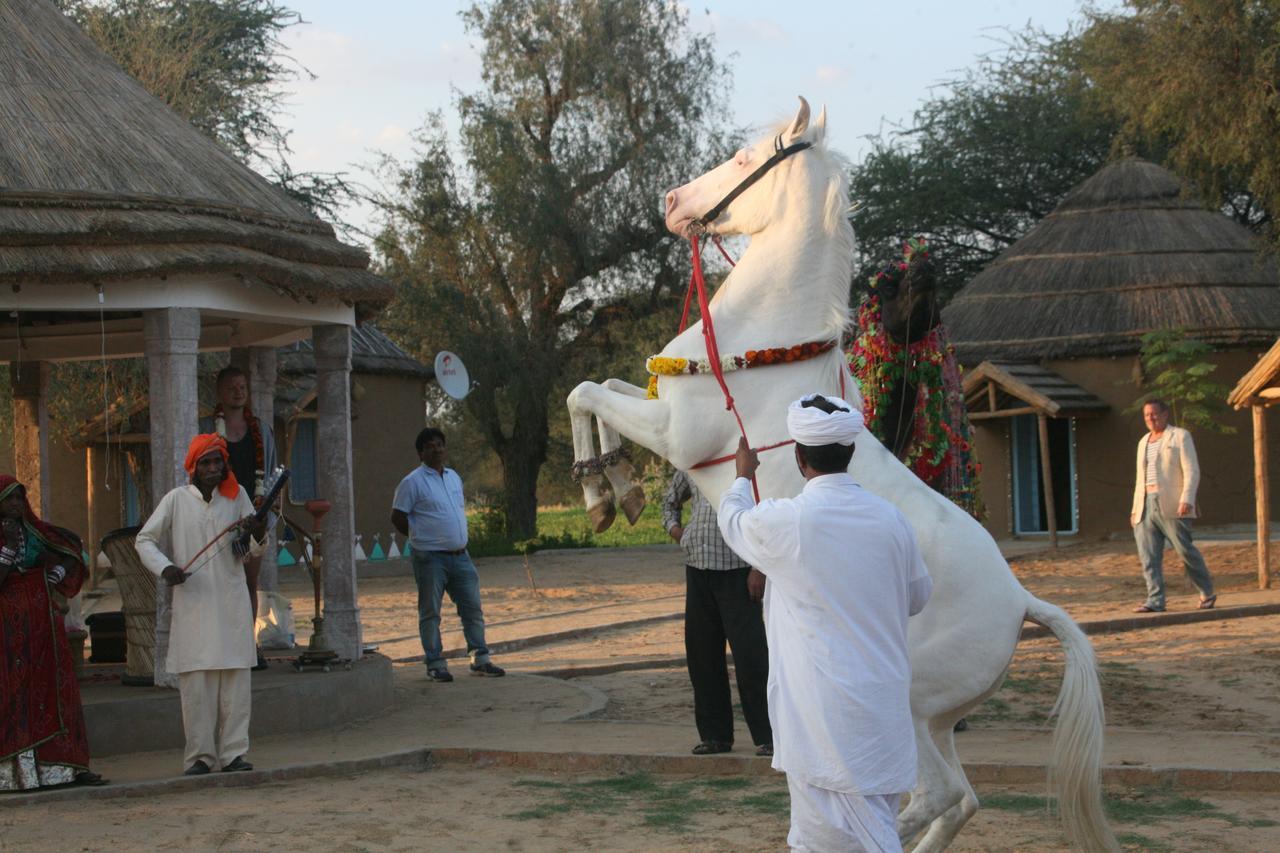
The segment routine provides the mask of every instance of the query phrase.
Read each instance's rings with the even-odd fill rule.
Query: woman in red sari
[[[78,685],[70,656],[63,615],[53,596],[55,591],[67,597],[75,596],[85,577],[85,564],[77,536],[38,519],[27,501],[25,488],[13,477],[0,474],[0,644],[0,722],[0,792],[69,784],[106,784],[104,779],[88,770],[89,757],[86,730]]]

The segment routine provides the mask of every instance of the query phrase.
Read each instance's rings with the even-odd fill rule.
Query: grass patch
[[[693,817],[703,812],[738,807],[747,810],[783,815],[789,812],[789,795],[784,791],[765,791],[742,797],[725,796],[731,792],[747,792],[754,787],[755,781],[742,778],[721,778],[663,781],[643,772],[578,782],[557,782],[542,780],[518,780],[515,785],[539,792],[547,801],[510,815],[517,820],[536,820],[567,815],[571,813],[615,815],[624,812],[634,812],[643,827],[675,833],[690,831]]]
[[[770,791],[751,795],[738,800],[739,804],[750,810],[781,816],[789,815],[790,809],[789,793],[785,791]]]
[[[1008,689],[1016,693],[1025,694],[1045,692],[1052,687],[1038,678],[1020,678],[1008,676],[1002,685],[1002,689]]]
[[[1264,819],[1245,820],[1222,811],[1212,803],[1195,797],[1176,797],[1160,791],[1144,790],[1128,796],[1109,796],[1104,799],[1104,807],[1109,820],[1120,823],[1145,825],[1161,821],[1185,818],[1206,818],[1222,820],[1233,826],[1255,827],[1260,828],[1277,825],[1275,821]],[[997,792],[980,796],[981,807],[1024,814],[1048,811],[1053,800],[1047,796]],[[1128,841],[1121,837],[1121,843],[1140,846],[1144,849],[1169,849],[1161,846],[1149,847],[1148,843],[1160,844],[1140,835],[1131,833]]]
[[[1107,798],[1104,804],[1109,818],[1118,822],[1135,823],[1146,823],[1161,819],[1189,817],[1193,818],[1214,817],[1228,817],[1213,804],[1197,798],[1185,797],[1148,799],[1144,796],[1138,799],[1116,798]]]
[[[628,525],[621,511],[612,527],[602,534],[595,534],[583,507],[539,507],[537,519],[537,537],[540,541],[539,550],[603,547],[626,547],[667,543],[671,541],[662,525],[660,508],[652,503],[647,505],[635,526]],[[501,529],[502,525],[495,519],[493,509],[482,507],[468,511],[470,533],[469,552],[475,557],[483,557],[513,555],[520,553]],[[537,559],[535,555],[532,561],[536,567]]]
[[[1118,843],[1125,847],[1134,847],[1143,851],[1154,851],[1160,853],[1173,850],[1172,846],[1166,842],[1160,841],[1138,833],[1123,833],[1116,836]]]
[[[1020,813],[1042,812],[1047,810],[1049,806],[1049,799],[1041,795],[1030,795],[1006,793],[993,793],[984,795],[979,798],[981,807]]]

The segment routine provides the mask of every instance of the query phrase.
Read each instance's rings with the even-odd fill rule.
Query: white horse
[[[1016,580],[991,537],[970,516],[924,485],[868,432],[859,438],[849,472],[865,487],[894,503],[912,523],[935,586],[926,610],[910,620],[911,700],[919,758],[919,783],[899,818],[899,833],[905,844],[924,832],[916,851],[944,850],[979,806],[954,747],[953,725],[997,690],[1010,663],[1024,618],[1049,628],[1064,646],[1067,667],[1058,700],[1051,777],[1066,830],[1076,845],[1089,850],[1118,850],[1102,811],[1100,777],[1104,714],[1090,642],[1064,611],[1031,595]],[[713,234],[748,234],[750,245],[709,304],[722,357],[813,342],[838,341],[847,323],[853,249],[844,166],[824,150],[825,110],[812,122],[804,99],[796,117],[778,133],[738,152],[732,159],[666,196],[666,226],[681,236],[703,226]],[[614,379],[578,385],[568,398],[575,448],[575,471],[582,483],[589,512],[601,530],[614,520],[613,503],[602,482],[607,477],[632,521],[644,503],[622,451],[618,433],[654,451],[689,474],[713,505],[733,478],[733,462],[696,467],[699,463],[733,454],[740,431],[713,376],[660,375],[655,399],[646,399],[646,390]],[[753,448],[786,442],[786,404],[808,392],[841,395],[860,405],[860,395],[838,345],[813,358],[724,373]],[[762,497],[795,496],[804,486],[789,446],[763,452],[757,477]],[[661,356],[694,360],[707,357],[700,322],[668,343]],[[806,143],[813,147],[792,152],[724,207],[718,204],[777,151]],[[602,456],[594,454],[592,416],[598,421]]]

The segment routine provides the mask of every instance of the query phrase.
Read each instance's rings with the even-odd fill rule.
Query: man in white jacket
[[[1211,609],[1216,603],[1213,582],[1202,555],[1192,541],[1191,520],[1197,516],[1196,497],[1200,473],[1194,442],[1188,431],[1170,424],[1170,409],[1165,401],[1154,397],[1143,406],[1144,421],[1149,431],[1138,443],[1135,484],[1130,522],[1133,529],[1147,587],[1147,598],[1133,610],[1139,613],[1164,611],[1166,607],[1165,585],[1162,568],[1163,550],[1167,539],[1183,561],[1188,577],[1200,592],[1200,609]]]
[[[251,705],[250,670],[257,658],[243,558],[234,554],[232,526],[241,520],[252,535],[247,556],[261,554],[266,533],[264,521],[253,522],[254,505],[229,468],[226,441],[216,434],[195,436],[184,463],[192,483],[166,493],[136,538],[136,548],[145,567],[174,588],[170,639],[166,661],[167,670],[178,674],[186,744],[184,765],[187,776],[209,773],[217,763],[226,772],[252,770],[246,758]]]
[[[861,488],[847,472],[863,422],[860,411],[842,399],[809,395],[788,407],[788,428],[806,485],[799,497],[753,504],[750,480],[758,464],[755,453],[741,441],[736,460],[738,478],[722,497],[717,518],[728,546],[767,576],[764,604],[769,650],[768,704],[775,745],[773,767],[787,773],[791,799],[790,847],[797,850],[901,851],[895,825],[901,795],[915,787],[917,761],[909,699],[911,677],[907,643],[907,618],[923,609],[933,588],[911,527],[895,506]]]

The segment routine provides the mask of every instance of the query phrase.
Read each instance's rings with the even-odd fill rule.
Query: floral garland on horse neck
[[[961,372],[944,326],[938,322],[921,339],[899,343],[890,336],[883,322],[880,289],[888,283],[901,281],[914,258],[928,258],[928,246],[921,237],[906,242],[902,260],[889,264],[869,279],[870,294],[863,299],[857,313],[857,331],[846,352],[852,370],[863,392],[865,424],[888,447],[882,416],[897,383],[906,382],[917,386],[909,441],[899,459],[923,481],[979,520],[985,515],[979,485],[981,467],[976,458],[961,383]]]

